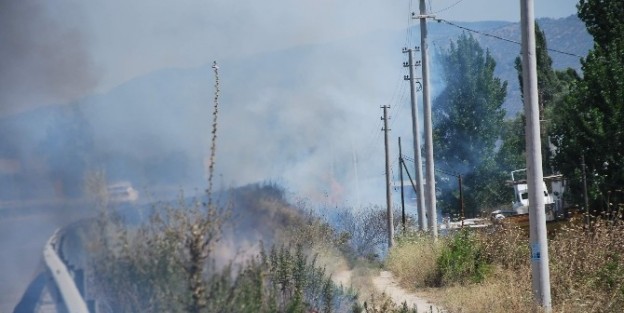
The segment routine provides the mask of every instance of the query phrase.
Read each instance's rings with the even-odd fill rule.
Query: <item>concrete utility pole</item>
[[[400,193],[401,197],[402,219],[402,223],[403,231],[405,234],[406,228],[405,206],[404,195],[403,170],[402,166],[403,166],[402,148],[401,141],[401,137],[398,137],[399,159],[398,157],[399,164],[398,162],[399,172],[400,186],[401,190]]]
[[[587,229],[591,229],[591,219],[589,206],[588,195],[587,185],[586,166],[585,157],[583,151],[582,158],[582,171],[583,189],[584,201],[585,221]]]
[[[526,120],[527,181],[529,195],[530,237],[532,280],[533,293],[537,304],[546,312],[552,312],[549,267],[549,263],[544,196],[540,130],[536,60],[534,4],[532,0],[521,0],[522,60],[523,71],[524,105]]]
[[[462,176],[460,173],[458,176],[459,193],[460,201],[461,225],[461,229],[462,228],[464,227],[465,213],[464,206],[463,191],[462,180]]]
[[[438,236],[436,203],[435,184],[435,174],[433,150],[432,121],[432,114],[430,94],[429,69],[428,56],[427,33],[427,23],[426,19],[433,16],[426,15],[426,7],[425,0],[420,0],[420,15],[413,17],[420,19],[421,41],[421,59],[422,67],[423,89],[424,128],[425,134],[426,164],[426,183],[427,187],[426,196],[429,222],[432,237],[436,240]]]
[[[388,140],[388,122],[387,110],[390,106],[382,106],[383,112],[383,117],[381,118],[384,122],[384,126],[382,130],[384,131],[385,158],[386,184],[387,215],[387,221],[388,243],[388,248],[392,248],[394,244],[394,239],[393,216],[391,198],[390,171],[389,147]]]
[[[420,141],[419,128],[418,106],[416,100],[416,91],[414,70],[414,66],[418,66],[420,64],[420,60],[414,64],[413,58],[414,50],[410,49],[404,48],[402,53],[408,53],[408,63],[404,63],[403,66],[409,68],[409,76],[404,76],[404,79],[410,81],[410,87],[412,123],[414,158],[414,162],[417,184],[417,195],[416,199],[417,203],[418,221],[419,230],[423,231],[427,231],[426,209],[425,205],[423,179],[422,168],[421,145]],[[419,51],[418,46],[415,51]]]

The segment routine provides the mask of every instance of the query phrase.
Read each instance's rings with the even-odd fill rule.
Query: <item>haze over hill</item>
[[[419,41],[417,37],[406,38],[405,32],[383,31],[321,45],[309,45],[242,58],[227,59],[220,62],[222,76],[217,167],[223,185],[237,185],[266,180],[282,183],[290,190],[323,203],[345,203],[355,206],[381,200],[379,185],[383,174],[383,147],[380,134],[379,105],[391,104],[392,136],[411,137],[408,100],[409,89],[402,77],[405,70],[401,66],[405,56],[400,51],[403,46]],[[36,184],[48,194],[58,192],[58,176],[80,176],[65,183],[78,184],[83,178],[66,162],[57,163],[58,171],[50,161],[54,155],[67,160],[88,156],[88,162],[82,161],[82,167],[103,167],[111,180],[130,180],[141,188],[161,184],[199,187],[204,183],[204,159],[207,154],[214,78],[211,65],[196,68],[160,70],[131,80],[104,94],[93,95],[61,107],[46,107],[23,115],[5,117],[0,125],[6,138],[0,150],[5,158],[20,160],[23,171],[30,171],[29,177],[43,175],[50,178],[48,185],[40,178]],[[475,34],[485,48],[489,49],[497,62],[496,75],[509,82],[508,97],[505,105],[511,117],[522,108],[517,76],[513,63],[520,50],[519,45]],[[593,42],[576,16],[566,18],[538,20],[547,35],[549,47],[584,56]],[[435,69],[435,51],[442,49],[464,30],[441,23],[431,23],[431,39],[433,62],[433,93],[441,91],[444,85]],[[519,24],[506,22],[458,23],[464,27],[519,41]],[[579,58],[551,52],[556,68],[571,67],[580,69]],[[30,185],[37,179],[26,179]],[[17,143],[13,134],[19,134]],[[411,33],[418,34],[416,27]]]

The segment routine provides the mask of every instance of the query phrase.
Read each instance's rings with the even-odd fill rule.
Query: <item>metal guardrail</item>
[[[43,253],[44,262],[59,291],[68,313],[89,313],[87,306],[69,270],[57,253],[56,246],[60,229],[57,229],[44,246]]]

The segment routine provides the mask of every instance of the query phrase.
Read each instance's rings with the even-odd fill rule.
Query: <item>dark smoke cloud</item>
[[[71,5],[58,6],[54,3],[36,0],[1,0],[0,5],[0,115],[18,112],[34,107],[52,103],[66,102],[84,94],[93,88],[96,81],[86,48],[86,41],[78,24],[79,15]]]

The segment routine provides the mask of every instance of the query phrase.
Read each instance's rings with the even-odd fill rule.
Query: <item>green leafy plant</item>
[[[481,244],[471,232],[465,230],[457,233],[443,246],[441,253],[437,260],[438,282],[441,285],[450,284],[456,282],[460,283],[471,282],[482,282],[490,270],[490,266],[487,262],[483,248]]]

